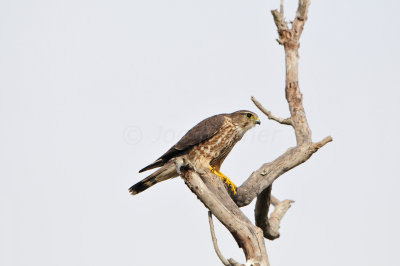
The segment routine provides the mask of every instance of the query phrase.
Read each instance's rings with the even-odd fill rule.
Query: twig
[[[317,150],[321,148],[328,143],[334,140],[331,138],[333,137],[329,136],[327,137],[326,137],[322,140],[318,142],[312,144],[312,148],[315,148],[313,149]]]
[[[212,220],[212,215],[211,211],[208,211],[208,217],[210,228],[212,240],[214,248],[215,251],[217,255],[221,261],[225,266],[229,266],[231,265],[230,262],[227,261],[220,251],[218,246],[216,237],[214,229],[213,218]]]
[[[254,96],[251,96],[251,99],[256,106],[269,118],[267,119],[273,120],[281,124],[289,125],[293,125],[292,124],[291,118],[289,118],[283,119],[273,115],[272,113],[265,108],[264,108],[260,102],[258,102]]]

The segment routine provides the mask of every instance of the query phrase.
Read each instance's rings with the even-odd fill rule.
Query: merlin
[[[140,170],[139,173],[155,168],[159,169],[141,181],[129,188],[129,191],[133,196],[160,182],[178,176],[175,161],[177,157],[185,156],[186,160],[196,169],[208,169],[222,179],[231,189],[236,195],[236,185],[226,176],[220,172],[221,165],[234,146],[243,136],[249,129],[253,128],[256,124],[260,124],[260,120],[256,114],[250,111],[242,110],[232,113],[215,115],[204,120],[199,123],[187,132],[178,142],[159,158],[156,161]]]

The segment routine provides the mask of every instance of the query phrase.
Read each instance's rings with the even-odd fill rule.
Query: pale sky
[[[150,173],[138,174],[138,170],[155,160],[200,120],[215,114],[247,109],[259,113],[262,125],[251,130],[228,156],[221,170],[239,186],[257,167],[274,159],[295,143],[293,130],[269,120],[249,101],[252,94],[267,108],[283,118],[289,115],[284,95],[284,52],[275,40],[277,36],[270,10],[279,7],[279,1],[202,0],[93,1],[0,1],[0,266],[96,266],[221,265],[213,250],[205,208],[179,178],[161,183],[133,198],[127,189]],[[399,91],[400,3],[396,1],[314,1],[309,9],[309,17],[301,41],[299,79],[304,98],[304,105],[315,142],[330,134],[335,139],[304,164],[283,175],[274,183],[273,194],[280,199],[292,199],[296,201],[281,223],[281,238],[266,244],[271,266],[301,265],[314,266],[353,266],[400,265],[399,165],[400,161]],[[220,248],[225,257],[244,262],[244,255],[225,228],[215,221]],[[286,18],[293,20],[297,1],[287,1]],[[242,210],[253,220],[254,203]]]

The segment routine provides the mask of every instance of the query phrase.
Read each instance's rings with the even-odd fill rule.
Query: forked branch
[[[257,199],[255,210],[256,225],[262,229],[264,234],[264,237],[270,240],[274,240],[280,236],[279,232],[280,224],[281,220],[291,206],[294,201],[292,200],[288,200],[280,201],[275,197],[271,194],[272,188],[272,184],[260,194]],[[268,212],[271,203],[274,207],[274,210],[268,218]]]
[[[252,96],[252,101],[268,118],[281,124],[290,125],[294,130],[296,138],[296,146],[290,148],[284,153],[271,162],[263,164],[258,170],[254,171],[242,185],[237,188],[237,195],[229,194],[220,178],[210,172],[197,172],[184,162],[184,157],[177,164],[177,169],[187,185],[197,196],[216,218],[230,231],[238,244],[244,251],[246,259],[246,265],[260,266],[269,265],[268,259],[265,247],[264,238],[275,239],[279,236],[279,230],[280,222],[293,201],[289,200],[280,201],[271,195],[272,183],[283,174],[306,161],[317,151],[333,139],[329,136],[318,142],[312,142],[311,131],[307,121],[298,80],[298,53],[300,37],[307,19],[307,14],[310,0],[299,0],[296,16],[291,26],[284,20],[283,0],[281,0],[280,9],[271,11],[278,30],[279,37],[278,42],[285,48],[286,76],[285,91],[291,117],[284,119],[275,116]],[[252,224],[246,216],[240,211],[239,207],[248,205],[257,197],[255,213],[256,226]],[[215,236],[213,223],[210,213],[209,218],[211,232],[215,250],[224,265],[241,265],[231,259],[226,260],[219,250]],[[271,204],[276,208],[268,218],[268,212]]]
[[[230,266],[228,265],[235,266],[241,266],[243,265],[239,263],[234,260],[235,259],[230,258],[229,261],[224,258],[226,257],[224,257],[219,249],[216,236],[215,233],[214,226],[213,222],[212,215],[211,211],[208,211],[208,215],[210,228],[211,235],[214,248],[215,251],[217,255],[221,261],[225,266]]]
[[[224,184],[220,178],[208,170],[204,172],[197,172],[185,163],[185,158],[181,158],[176,160],[177,169],[185,183],[198,198],[212,213],[231,233],[241,249],[243,249],[246,259],[246,263],[249,265],[253,264],[263,266],[268,266],[269,264],[264,242],[262,230],[251,223],[249,219],[245,216],[236,204],[232,200],[226,189]]]
[[[255,104],[267,117],[280,123],[292,126],[296,137],[297,145],[288,149],[288,150],[272,162],[263,164],[259,169],[253,172],[250,176],[237,190],[237,194],[233,196],[234,201],[240,206],[245,206],[249,204],[275,181],[281,175],[306,161],[320,148],[332,140],[330,136],[316,143],[312,143],[312,137],[310,128],[307,121],[303,104],[298,78],[298,56],[299,42],[302,31],[307,18],[307,14],[310,0],[299,0],[298,8],[296,13],[296,17],[293,22],[291,27],[289,27],[283,16],[283,8],[282,1],[280,10],[273,10],[272,13],[278,31],[280,43],[284,46],[285,51],[286,73],[285,87],[286,97],[289,107],[290,117],[285,119],[279,118],[275,116],[253,97],[252,100]]]

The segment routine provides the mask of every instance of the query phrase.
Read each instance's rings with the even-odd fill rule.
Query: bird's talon
[[[220,177],[226,184],[230,187],[234,194],[236,194],[236,192],[237,186],[226,176],[222,173],[216,170],[215,168],[210,166],[209,168],[211,171],[213,173]]]
[[[237,187],[229,178],[225,177],[225,180],[224,180],[226,184],[230,187],[234,194],[236,194],[236,191]]]

